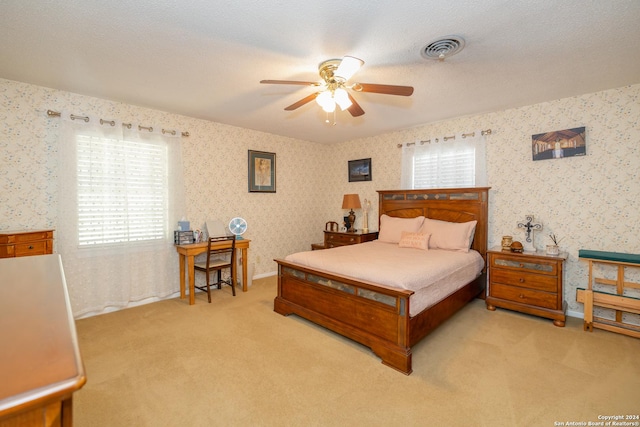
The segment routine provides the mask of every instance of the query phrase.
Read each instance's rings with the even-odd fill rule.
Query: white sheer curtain
[[[163,298],[179,290],[179,266],[173,242],[173,231],[184,207],[181,150],[180,144],[181,132],[176,130],[175,135],[163,134],[161,127],[152,126],[153,132],[134,123],[129,127],[117,121],[104,121],[97,117],[71,119],[70,112],[63,112],[58,147],[58,173],[59,177],[58,220],[55,237],[57,250],[61,255],[73,311],[75,317],[99,313],[125,307],[150,298]],[[79,218],[78,207],[78,139],[91,139],[98,142],[117,142],[122,144],[141,143],[148,144],[166,151],[166,185],[162,210],[164,236],[152,241],[111,243],[112,244],[80,245],[78,227]],[[127,172],[138,173],[139,169]]]
[[[401,188],[406,189],[431,188],[449,188],[486,186],[487,182],[486,171],[486,138],[480,131],[465,133],[453,134],[433,137],[411,143],[403,144],[402,149],[402,159]]]

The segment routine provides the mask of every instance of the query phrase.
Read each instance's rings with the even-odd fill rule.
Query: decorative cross
[[[522,228],[525,229],[525,235],[526,237],[524,246],[525,250],[532,251],[536,250],[533,242],[534,238],[533,231],[537,231],[542,229],[542,224],[534,222],[534,215],[527,215],[524,221],[522,221],[517,224],[518,228]]]

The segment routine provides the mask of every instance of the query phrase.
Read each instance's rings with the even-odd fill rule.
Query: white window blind
[[[168,157],[166,145],[143,142],[134,142],[123,140],[82,135],[77,135],[78,238],[80,246],[92,246],[134,242],[152,241],[164,239],[167,234],[167,191]]]
[[[442,188],[473,187],[475,184],[475,151],[473,147],[469,147],[463,150],[459,150],[448,152],[426,152],[414,155],[414,171],[413,188]]]
[[[481,132],[476,132],[471,134],[460,134],[446,139],[442,137],[432,138],[427,143],[418,142],[403,145],[401,187],[407,189],[442,188],[460,188],[480,186],[486,185],[486,172],[485,139]]]

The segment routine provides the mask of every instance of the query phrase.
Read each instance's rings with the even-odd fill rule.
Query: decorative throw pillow
[[[425,218],[422,226],[420,230],[421,233],[430,234],[429,245],[429,249],[444,249],[464,252],[468,252],[472,243],[477,221],[472,221],[461,223],[450,222]]]
[[[382,242],[395,243],[399,243],[402,231],[413,232],[418,232],[425,218],[424,216],[421,216],[413,218],[405,218],[391,217],[383,213],[380,218],[380,227],[378,240]]]
[[[399,247],[406,248],[413,248],[425,250],[428,250],[428,244],[430,236],[429,234],[419,233],[412,233],[404,231],[401,234],[401,238],[399,242]]]

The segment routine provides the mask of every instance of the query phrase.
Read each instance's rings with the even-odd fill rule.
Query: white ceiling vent
[[[460,52],[465,47],[465,42],[462,37],[453,35],[442,37],[426,45],[421,51],[422,56],[427,59],[435,59],[441,61]]]

